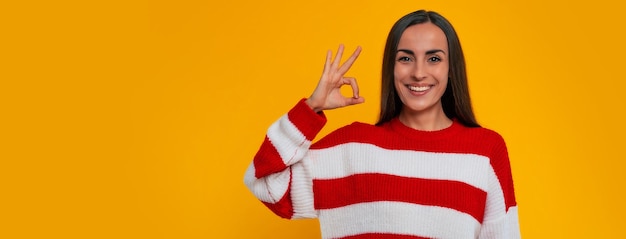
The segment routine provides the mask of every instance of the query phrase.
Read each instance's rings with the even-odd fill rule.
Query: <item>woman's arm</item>
[[[312,141],[325,124],[326,119],[323,113],[316,113],[310,109],[303,99],[291,110],[268,128],[266,137],[245,174],[244,182],[256,197],[275,213],[283,218],[306,217],[311,217],[313,200],[310,182],[310,177],[304,168],[299,162],[305,158]],[[295,211],[294,207],[302,209]]]
[[[515,197],[511,168],[507,149],[504,141],[500,135],[493,144],[493,152],[490,159],[493,170],[488,191],[485,213],[479,238],[508,239],[521,238],[518,217],[517,203]]]
[[[363,98],[358,95],[358,87],[355,78],[343,77],[357,58],[361,50],[359,46],[344,64],[340,64],[344,48],[341,44],[333,61],[331,51],[328,51],[322,75],[316,88],[308,99],[303,99],[293,108],[270,127],[264,141],[245,174],[244,182],[256,197],[278,215],[285,218],[314,217],[313,196],[310,176],[304,166],[300,163],[306,156],[312,141],[322,128],[326,121],[323,110],[338,108],[365,102]],[[345,85],[351,85],[353,92],[353,97],[345,97],[341,95],[340,88]]]

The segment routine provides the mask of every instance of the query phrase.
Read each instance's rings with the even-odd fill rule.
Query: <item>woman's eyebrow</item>
[[[440,49],[434,49],[432,50],[426,51],[426,53],[424,54],[428,55],[440,52],[444,54],[446,54],[445,51],[444,51]],[[415,55],[415,54],[412,50],[404,49],[398,49],[397,52],[403,52],[410,55]]]
[[[430,50],[426,52],[426,55],[434,54],[435,53],[440,52],[444,54],[444,55],[446,54],[445,51],[444,51],[440,49],[433,49],[435,50]]]
[[[407,54],[415,56],[413,55],[415,55],[413,51],[412,50],[404,49],[398,49],[397,52],[403,52]]]

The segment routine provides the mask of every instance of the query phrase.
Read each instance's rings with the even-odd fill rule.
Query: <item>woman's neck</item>
[[[399,116],[399,120],[406,126],[417,130],[426,131],[435,131],[444,129],[450,127],[452,124],[452,120],[447,117],[444,112],[442,108],[416,112],[417,111],[411,111],[404,108],[401,112]]]

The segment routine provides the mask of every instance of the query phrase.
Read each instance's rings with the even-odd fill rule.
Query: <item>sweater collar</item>
[[[434,139],[445,138],[453,136],[458,132],[464,127],[459,121],[454,118],[452,124],[448,127],[440,130],[430,131],[419,130],[411,128],[405,125],[400,121],[398,117],[394,117],[389,123],[390,127],[393,131],[398,133],[406,137],[415,139],[424,140],[430,140]]]

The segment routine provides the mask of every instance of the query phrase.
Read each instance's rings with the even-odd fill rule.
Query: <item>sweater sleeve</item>
[[[312,141],[326,123],[326,116],[322,113],[315,113],[305,102],[303,98],[286,114],[271,125],[261,146],[245,173],[244,182],[251,192],[271,210],[276,214],[284,218],[311,218],[317,216],[313,207],[313,198],[311,177],[301,162],[306,156]]]
[[[490,159],[493,170],[493,173],[490,180],[484,217],[479,238],[484,239],[513,239],[521,238],[519,224],[517,206],[514,191],[513,182],[510,163],[505,143],[501,136],[497,135],[497,140],[493,143],[494,147]]]

